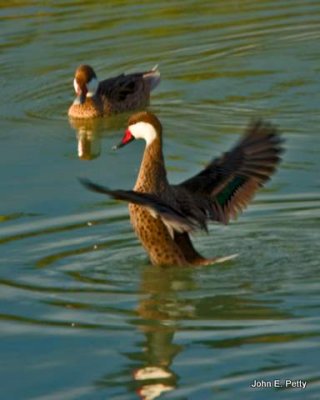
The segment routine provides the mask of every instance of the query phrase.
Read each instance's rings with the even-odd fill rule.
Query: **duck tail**
[[[151,70],[144,73],[143,74],[143,79],[149,84],[150,88],[150,90],[153,90],[160,82],[160,72],[158,68],[158,65],[155,65]]]

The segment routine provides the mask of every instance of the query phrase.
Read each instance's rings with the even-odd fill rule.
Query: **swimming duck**
[[[162,127],[158,118],[150,112],[138,112],[131,117],[122,140],[116,148],[123,147],[135,139],[145,139],[146,145],[137,180],[133,190],[113,190],[82,179],[83,184],[91,190],[111,196],[112,198],[129,202],[129,210],[132,225],[148,255],[152,264],[161,265],[194,266],[211,264],[222,259],[202,257],[193,246],[189,234],[196,230],[207,230],[207,222],[214,221],[226,224],[247,206],[256,192],[270,177],[275,171],[281,159],[279,155],[283,152],[282,140],[274,126],[261,120],[252,122],[247,129],[244,135],[232,149],[221,156],[212,160],[206,167],[197,174],[177,185],[169,185],[162,149]]]
[[[111,78],[99,82],[96,73],[90,65],[80,65],[75,72],[74,82],[74,89],[77,96],[73,103],[70,107],[68,113],[69,117],[74,118],[93,118],[132,110],[144,107],[148,104],[150,96],[150,91],[154,89],[160,81],[160,73],[156,65],[151,71],[139,73],[124,74]]]

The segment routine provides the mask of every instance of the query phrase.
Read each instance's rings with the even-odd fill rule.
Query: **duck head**
[[[73,82],[75,91],[81,105],[85,102],[86,98],[94,96],[98,88],[99,83],[95,72],[91,66],[87,65],[80,65],[77,69],[75,73],[74,81]]]
[[[144,139],[146,142],[146,146],[149,146],[153,141],[157,139],[161,139],[162,129],[161,123],[157,117],[153,114],[149,112],[143,111],[133,115],[129,118],[127,128],[122,139],[119,144],[113,147],[114,151],[115,150],[122,147],[126,145],[135,139]]]

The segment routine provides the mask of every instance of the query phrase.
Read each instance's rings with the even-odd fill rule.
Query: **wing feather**
[[[196,175],[175,186],[175,192],[178,203],[182,204],[185,209],[193,210],[199,208],[206,210],[206,219],[224,223],[228,223],[231,218],[235,218],[249,204],[257,190],[267,182],[275,171],[281,160],[282,146],[283,141],[274,125],[259,120],[252,123],[248,128],[246,133],[234,147],[228,152],[210,162],[208,166]]]
[[[120,102],[125,100],[128,96],[133,95],[140,91],[143,91],[145,86],[148,90],[152,90],[159,84],[160,80],[160,73],[156,65],[152,70],[144,72],[140,72],[128,74],[122,74],[118,76],[104,80],[99,83],[98,92],[99,96],[104,96],[115,101]]]
[[[153,217],[160,217],[171,233],[174,231],[182,233],[200,229],[205,229],[207,226],[202,226],[200,222],[188,215],[186,215],[178,209],[170,205],[161,199],[156,195],[148,193],[144,193],[131,190],[112,190],[107,187],[99,185],[81,177],[80,182],[88,189],[99,193],[107,195],[117,200],[129,202],[140,205],[147,208]]]

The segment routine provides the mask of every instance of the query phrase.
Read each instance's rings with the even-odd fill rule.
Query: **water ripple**
[[[25,0],[1,5],[0,78],[3,99],[0,110],[3,127],[0,133],[1,150],[0,285],[1,353],[7,364],[1,371],[1,392],[5,398],[44,400],[86,398],[132,398],[133,392],[141,398],[213,398],[282,399],[319,398],[319,265],[318,258],[320,197],[318,191],[319,151],[318,136],[320,10],[318,1],[203,2],[185,1],[183,8],[180,1],[90,3],[82,1],[48,4]],[[142,151],[138,144],[115,155],[109,152],[111,137],[123,129],[127,115],[85,124],[69,123],[65,114],[74,97],[72,83],[74,70],[79,63],[91,63],[101,78],[152,67],[159,62],[163,80],[152,96],[150,109],[159,114],[164,126],[167,165],[172,181],[179,182],[202,168],[203,164],[232,146],[251,118],[263,117],[276,123],[286,140],[284,160],[277,174],[238,221],[226,226],[211,225],[209,236],[195,235],[194,240],[200,252],[209,256],[240,253],[236,261],[212,268],[189,270],[151,268],[143,250],[132,232],[126,207],[110,200],[103,201],[79,188],[76,176],[88,176],[114,187],[132,187]],[[252,390],[249,383],[257,379],[307,379],[307,391],[288,389]],[[75,136],[74,131],[89,134],[90,144],[97,140],[99,151],[85,163],[77,158],[77,141],[87,137]],[[28,360],[28,369],[20,359]]]

